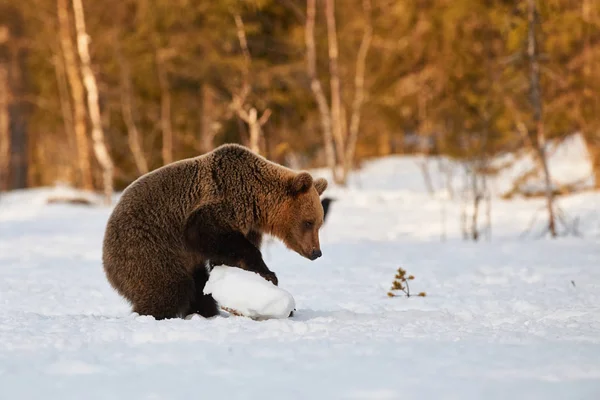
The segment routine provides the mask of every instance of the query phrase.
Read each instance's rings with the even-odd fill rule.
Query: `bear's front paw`
[[[266,272],[264,272],[260,273],[261,276],[268,281],[272,282],[275,286],[278,286],[278,279],[274,273],[270,271]]]

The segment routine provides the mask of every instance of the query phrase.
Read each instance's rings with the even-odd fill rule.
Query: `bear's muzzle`
[[[317,249],[314,249],[310,255],[309,258],[311,261],[315,260],[320,257],[322,256],[322,254],[321,250]]]

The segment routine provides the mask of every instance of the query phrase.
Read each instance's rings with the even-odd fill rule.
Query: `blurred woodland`
[[[65,182],[81,189],[108,190],[121,189],[142,174],[172,161],[201,154],[225,142],[240,142],[273,160],[295,168],[326,166],[334,170],[337,182],[344,183],[348,170],[365,158],[400,153],[444,154],[458,159],[473,160],[485,171],[485,160],[496,154],[527,150],[537,155],[543,172],[545,141],[580,131],[584,136],[599,178],[600,169],[600,0],[118,0],[0,0],[0,191]]]

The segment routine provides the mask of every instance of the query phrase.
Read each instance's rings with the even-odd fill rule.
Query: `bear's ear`
[[[314,181],[314,185],[319,195],[322,195],[325,190],[327,189],[328,185],[328,181],[324,178],[319,178],[315,180]]]
[[[301,172],[294,176],[291,180],[290,185],[290,189],[293,194],[300,194],[305,192],[309,190],[313,183],[313,179],[311,175],[307,172]]]

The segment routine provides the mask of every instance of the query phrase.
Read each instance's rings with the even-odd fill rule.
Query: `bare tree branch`
[[[264,126],[268,120],[271,115],[271,111],[270,109],[266,109],[263,113],[263,114],[258,121],[258,122],[260,126]]]
[[[303,12],[300,6],[297,5],[294,0],[280,0],[283,6],[291,10],[294,14],[300,23],[304,24],[306,21],[306,17]]]

